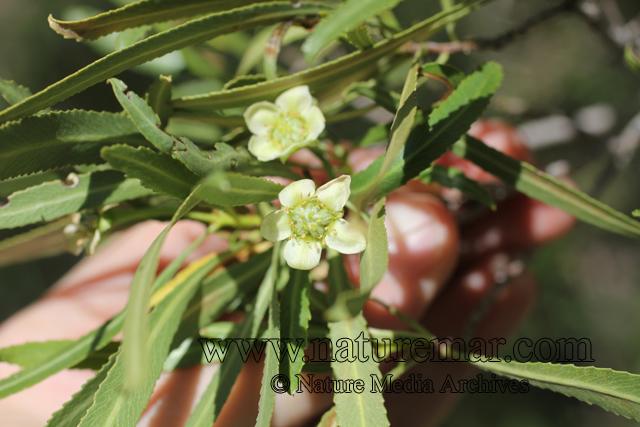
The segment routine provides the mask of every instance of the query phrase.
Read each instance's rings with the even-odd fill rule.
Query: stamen
[[[322,245],[326,245],[326,241],[324,238],[322,241]]]
[[[305,238],[306,236],[306,234],[302,234],[301,237],[301,238]]]

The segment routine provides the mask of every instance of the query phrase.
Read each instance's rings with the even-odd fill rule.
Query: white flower
[[[312,269],[319,264],[322,249],[327,246],[345,254],[359,253],[365,249],[366,241],[363,234],[342,218],[344,214],[344,206],[349,198],[351,177],[346,174],[327,183],[316,190],[314,182],[308,179],[300,180],[292,183],[280,192],[279,199],[283,208],[265,216],[261,226],[261,233],[265,239],[274,242],[289,238],[284,249],[284,257],[290,267],[302,270]]]
[[[308,86],[297,86],[284,92],[276,99],[275,104],[265,101],[256,103],[250,106],[243,115],[249,129],[253,133],[248,146],[249,151],[261,161],[268,161],[280,157],[285,158],[297,150],[315,141],[325,126],[325,119],[320,109],[313,104],[314,100],[309,91]]]

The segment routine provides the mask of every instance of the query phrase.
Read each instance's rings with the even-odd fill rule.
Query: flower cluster
[[[248,147],[249,151],[261,161],[267,161],[279,158],[284,159],[297,150],[314,142],[325,128],[325,119],[320,109],[316,106],[307,86],[298,86],[283,92],[274,103],[263,101],[251,105],[244,114],[245,121],[252,134]]]
[[[284,248],[284,257],[290,267],[303,270],[310,270],[319,264],[322,249],[328,247],[345,254],[351,254],[363,251],[366,246],[366,240],[362,233],[342,218],[344,214],[344,207],[350,195],[351,176],[344,175],[325,184],[316,190],[314,182],[308,178],[294,182],[281,191],[278,196],[283,208],[265,216],[261,226],[261,232],[264,238],[273,242],[289,239]]]

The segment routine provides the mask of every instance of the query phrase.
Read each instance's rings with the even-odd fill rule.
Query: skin
[[[520,195],[513,196],[500,204],[498,210],[485,215],[459,229],[453,216],[437,196],[438,190],[414,183],[409,188],[394,192],[388,199],[386,224],[390,248],[389,269],[373,293],[376,298],[397,308],[419,322],[438,337],[508,337],[533,304],[536,291],[535,278],[516,260],[518,254],[558,237],[570,229],[575,220],[565,213]],[[143,254],[166,224],[149,220],[115,235],[92,257],[84,259],[57,283],[47,294],[0,325],[0,348],[32,341],[77,339],[120,311],[126,303],[129,285]],[[67,369],[32,387],[0,401],[3,427],[39,427],[94,374],[89,371]],[[162,375],[139,425],[158,427],[184,425],[199,395],[219,366],[193,367]],[[448,412],[457,394],[385,394],[388,415],[392,425],[434,425]],[[253,426],[257,415],[262,366],[251,361],[245,365],[215,426]],[[331,394],[303,394],[293,396],[277,395],[272,426],[312,426],[332,404]],[[161,253],[160,268],[166,266],[205,230],[204,224],[182,220],[169,234]],[[477,373],[470,364],[426,362],[410,371],[441,385],[446,377],[472,379]],[[369,325],[389,329],[409,329],[404,323],[372,300],[363,309]],[[214,251],[224,250],[227,244],[212,235],[190,256],[188,262]],[[509,127],[509,136],[495,138],[507,144],[497,148],[524,159],[529,155],[514,138]],[[364,168],[381,150],[356,150],[350,158],[355,170]],[[347,257],[346,266],[352,281],[358,282],[358,255]],[[0,362],[0,379],[20,370],[15,366]],[[466,172],[464,162],[448,157]],[[492,176],[478,176],[482,182],[491,182]],[[386,363],[380,368],[387,372],[392,366]],[[492,132],[500,131],[492,122]],[[302,151],[297,161],[305,161]]]

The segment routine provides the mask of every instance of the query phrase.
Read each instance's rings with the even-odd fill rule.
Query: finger
[[[535,282],[532,275],[526,271],[508,281],[496,290],[496,277],[504,273],[504,267],[510,264],[506,254],[498,254],[479,261],[465,271],[458,274],[433,304],[422,321],[423,325],[438,337],[462,338],[466,335],[487,340],[509,336],[531,307],[535,298]],[[429,379],[433,381],[435,393],[431,394],[397,394],[389,393],[385,394],[385,400],[391,425],[437,425],[452,406],[459,394],[451,393],[438,393],[448,375],[452,375],[455,385],[459,379],[470,379],[477,375],[476,369],[472,364],[465,362],[428,362],[420,363],[406,374],[421,374],[423,379]],[[476,319],[478,312],[483,314],[480,319]],[[489,298],[490,306],[484,306]]]
[[[72,288],[80,286],[86,283],[92,283],[118,274],[135,272],[144,255],[155,239],[166,227],[169,223],[154,221],[146,221],[115,235],[104,244],[94,256],[84,258],[51,289],[50,294],[60,295]],[[168,235],[160,253],[159,264],[161,269],[182,253],[188,246],[205,232],[207,226],[196,221],[184,220],[175,224]],[[214,235],[206,239],[200,247],[193,252],[188,261],[195,259],[207,253],[224,250],[227,244]]]
[[[102,324],[125,306],[132,277],[146,249],[166,225],[156,222],[148,222],[136,226],[113,237],[111,241],[93,257],[86,258],[56,285],[47,296],[19,312],[0,325],[0,348],[34,341],[76,339]],[[70,398],[93,373],[88,371],[71,370],[61,372],[30,388],[1,400],[0,411],[9,418],[19,419],[25,417],[30,420],[16,424],[23,427],[44,425],[51,414]],[[189,221],[178,223],[168,236],[166,243],[161,252],[161,260],[165,264],[189,246],[204,230],[204,225]],[[225,246],[221,241],[211,240],[202,245],[192,256],[198,256],[197,252],[210,251]],[[18,366],[0,363],[0,379],[19,371]],[[33,401],[39,401],[38,405],[33,405]]]
[[[528,250],[557,238],[569,231],[576,222],[575,218],[567,213],[521,194],[516,194],[500,204],[496,212],[489,213],[483,217],[466,225],[461,228],[461,242],[460,246],[461,260],[466,261],[494,252],[501,251],[513,252]]]

